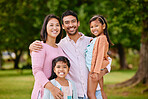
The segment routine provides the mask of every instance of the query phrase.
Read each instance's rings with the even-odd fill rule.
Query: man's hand
[[[100,79],[100,74],[93,72],[94,73],[90,73],[90,77],[93,78],[91,79],[98,82]]]
[[[90,77],[93,79],[97,79],[98,78],[98,74],[94,72],[90,74]]]
[[[30,52],[34,51],[37,52],[42,49],[42,46],[41,41],[38,40],[34,41],[34,42],[30,44],[29,48]]]
[[[90,74],[90,77],[93,77],[91,78],[97,81],[99,81],[107,72],[108,74],[108,72],[107,68],[104,69],[99,72],[101,73],[96,73],[94,72]]]

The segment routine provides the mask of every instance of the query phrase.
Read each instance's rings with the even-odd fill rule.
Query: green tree
[[[18,65],[20,57],[22,54],[22,52],[28,49],[29,42],[31,43],[33,40],[33,38],[36,33],[36,29],[33,25],[34,21],[33,18],[30,18],[34,15],[32,15],[30,2],[27,0],[18,0],[12,1],[14,0],[6,1],[4,0],[0,2],[0,17],[1,21],[0,26],[1,24],[0,35],[2,36],[3,40],[1,40],[1,42],[3,49],[10,51],[15,53],[16,57],[17,58],[13,59],[14,63],[14,68],[19,68]]]
[[[148,14],[147,16],[148,8],[148,1],[146,0],[136,0],[136,4],[140,5],[139,6],[137,9],[137,13],[139,14],[139,19],[140,17],[141,23],[140,21],[141,28],[138,28],[142,30],[141,33],[141,40],[140,55],[140,64],[138,69],[135,75],[130,79],[122,83],[116,85],[116,87],[132,86],[134,86],[140,83],[147,84],[148,86],[148,60],[147,62],[148,58]],[[136,5],[135,6],[136,8]]]
[[[136,0],[128,1],[130,0],[97,0],[99,1],[94,1],[84,8],[84,9],[88,9],[86,11],[88,16],[86,17],[89,17],[96,14],[100,14],[107,18],[108,24],[108,29],[110,37],[114,44],[115,44],[114,47],[118,49],[118,51],[120,62],[120,69],[124,69],[128,68],[128,66],[126,60],[125,52],[125,48],[131,48],[139,50],[140,42],[140,31],[142,30],[138,29],[142,27],[139,24],[140,18],[138,14],[137,15],[137,10],[140,5],[137,4]],[[87,35],[90,35],[90,33],[89,31]],[[88,18],[83,18],[86,19]]]
[[[29,44],[35,40],[40,38],[39,33],[40,35],[40,30],[42,26],[43,20],[44,22],[44,17],[49,14],[54,14],[59,16],[67,9],[72,9],[76,5],[77,1],[72,2],[74,3],[70,3],[70,1],[66,0],[36,0],[32,1],[28,0],[8,0],[10,1],[1,0],[0,3],[0,20],[1,18],[0,27],[0,32],[1,38],[5,38],[3,40],[1,39],[0,41],[1,45],[0,49],[3,50],[7,50],[10,52],[14,52],[17,58],[13,59],[14,63],[14,67],[15,69],[19,68],[18,63],[19,65],[19,60],[23,52],[24,51],[28,51]]]

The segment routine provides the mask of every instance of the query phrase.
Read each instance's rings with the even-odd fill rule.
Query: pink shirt
[[[58,45],[62,48],[64,52],[70,61],[71,65],[69,73],[66,78],[74,81],[77,88],[78,97],[84,97],[84,94],[87,98],[87,86],[88,72],[89,72],[86,66],[85,61],[85,50],[87,46],[90,42],[90,41],[92,38],[93,37],[88,37],[83,34],[79,32],[82,36],[78,39],[76,43],[68,37],[68,35],[64,38],[62,39]],[[110,73],[111,66],[110,68],[111,62],[111,58],[109,58],[110,63],[109,64],[106,68],[107,68]],[[100,90],[100,87],[99,84],[97,90]]]
[[[52,60],[57,57],[60,56],[65,56],[65,55],[60,47],[56,48],[53,47],[48,45],[49,44],[43,43],[42,42],[43,48],[44,49],[40,49],[42,50],[37,52],[32,52],[31,56],[32,62],[32,69],[35,80],[34,87],[32,93],[31,99],[37,99],[39,91],[41,92],[41,97],[43,94],[43,89],[45,84],[50,80],[47,79],[51,76],[52,66]]]
[[[82,34],[82,36],[78,39],[76,43],[67,36],[61,40],[59,44],[58,45],[62,48],[66,55],[70,60],[71,65],[69,73],[66,78],[74,81],[77,88],[78,97],[84,97],[84,93],[86,96],[87,88],[87,83],[88,73],[88,69],[86,68],[85,61],[85,53],[84,53],[87,46],[88,45],[91,38],[89,37],[84,36],[84,34]]]
[[[62,39],[58,45],[62,48],[64,52],[69,59],[71,64],[70,70],[68,76],[67,74],[67,79],[73,80],[74,81],[77,88],[78,97],[84,97],[84,95],[87,96],[87,86],[88,72],[89,72],[86,66],[85,61],[85,50],[87,46],[90,42],[90,41],[92,38],[93,37],[88,37],[83,34],[79,32],[82,36],[78,39],[76,43],[68,37],[68,35],[64,38]],[[110,63],[107,67],[108,71],[110,72],[111,59],[110,58]],[[99,84],[97,90],[100,90],[100,87]]]

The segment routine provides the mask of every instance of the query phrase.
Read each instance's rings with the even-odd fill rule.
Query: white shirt
[[[79,32],[80,35],[83,35],[77,40],[76,44],[73,40],[70,39],[68,35],[64,38],[62,39],[58,45],[62,48],[65,54],[66,54],[70,61],[71,66],[70,69],[68,76],[67,74],[67,79],[73,80],[74,81],[77,88],[78,97],[84,97],[84,94],[87,98],[87,86],[88,72],[89,72],[86,66],[85,61],[85,50],[87,46],[90,42],[90,41],[92,38],[93,37],[88,37],[83,34]],[[110,67],[111,61],[110,63],[107,67],[107,68],[110,73]],[[100,87],[99,84],[97,90],[100,90]]]

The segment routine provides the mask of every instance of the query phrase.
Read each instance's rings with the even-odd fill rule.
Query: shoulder
[[[56,84],[56,80],[54,79],[50,80],[50,81],[54,86]]]
[[[75,82],[72,80],[67,79],[69,83],[70,82],[72,85],[73,86],[75,86]]]
[[[101,35],[97,37],[96,36],[97,40],[104,42],[108,40],[107,39],[105,35]]]
[[[61,39],[59,43],[62,42],[66,41],[66,38],[68,37],[65,37]]]
[[[49,48],[49,45],[45,43],[42,42],[43,49]]]
[[[42,42],[42,44],[43,48],[40,50],[39,50],[36,52],[33,51],[31,55],[31,56],[34,55],[41,55],[45,53],[46,47],[45,43]]]
[[[93,39],[93,37],[84,36],[84,38],[89,40]]]
[[[61,46],[66,43],[66,37],[63,38],[63,40],[62,38],[58,44],[60,46]]]
[[[75,81],[67,79],[69,82],[73,83]]]
[[[51,83],[55,81],[55,79],[53,79],[49,81],[51,82]]]
[[[86,36],[81,32],[78,33],[82,36],[82,38],[89,40],[93,38],[92,37]]]
[[[88,45],[93,38],[94,37],[91,37],[83,35],[83,38],[82,36],[81,41],[84,43],[82,44]]]

